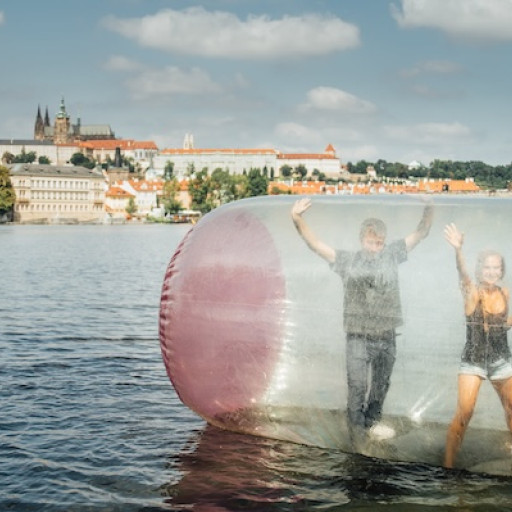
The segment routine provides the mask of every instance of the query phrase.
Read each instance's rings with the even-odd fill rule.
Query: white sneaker
[[[378,440],[384,440],[392,438],[397,434],[393,428],[382,423],[375,423],[369,430],[370,436]]]

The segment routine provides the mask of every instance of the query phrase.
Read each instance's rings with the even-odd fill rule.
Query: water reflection
[[[504,510],[503,505],[512,498],[511,479],[483,476],[461,471],[450,471],[427,465],[389,462],[356,455],[234,433],[207,426],[204,430],[194,435],[181,453],[170,458],[170,465],[182,474],[180,481],[167,483],[161,489],[166,506],[173,510],[193,510],[197,512],[208,512],[251,510],[277,511],[296,510],[377,510],[394,505],[393,510],[421,511],[437,507],[452,507],[456,510],[474,510],[473,506],[487,504],[485,510]]]
[[[167,497],[166,502],[173,505],[174,509],[181,510],[210,511],[251,509],[274,510],[287,510],[299,503],[304,504],[325,499],[316,487],[319,476],[323,479],[337,476],[336,464],[325,465],[322,461],[322,472],[312,464],[315,458],[318,462],[334,457],[328,451],[294,444],[223,431],[209,425],[192,440],[193,451],[185,451],[175,457],[173,462],[184,475],[178,483],[170,483],[164,487],[163,492]],[[344,489],[333,488],[328,491],[329,499],[339,503],[347,503],[349,500]],[[345,464],[348,455],[337,453],[339,469]]]

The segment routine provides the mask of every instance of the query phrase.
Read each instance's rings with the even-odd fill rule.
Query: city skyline
[[[194,3],[184,0],[90,0],[85,8],[77,2],[60,0],[49,2],[0,2],[0,42],[10,51],[3,54],[2,113],[0,120],[0,138],[32,138],[37,108],[48,109],[52,124],[62,96],[73,122],[78,116],[85,125],[109,124],[117,137],[154,141],[160,149],[182,146],[185,134],[193,134],[196,148],[276,148],[284,152],[320,152],[331,143],[343,163],[380,159],[408,163],[415,160],[427,165],[433,160],[480,160],[495,166],[512,162],[512,136],[509,128],[511,76],[510,67],[512,0],[398,0],[371,2],[316,0],[210,0]]]

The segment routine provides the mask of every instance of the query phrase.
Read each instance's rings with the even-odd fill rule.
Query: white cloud
[[[2,25],[5,21],[5,16],[3,11],[0,11],[0,25]]]
[[[360,42],[359,28],[333,16],[310,14],[300,16],[286,16],[280,19],[272,19],[267,16],[248,16],[246,20],[242,20],[232,13],[216,11],[211,13],[200,7],[193,7],[181,11],[169,9],[162,10],[155,14],[139,18],[123,19],[112,16],[103,19],[103,25],[108,29],[136,41],[143,46],[159,49],[173,53],[231,58],[273,59],[286,57],[320,55],[352,48],[358,46]]]
[[[349,113],[364,114],[372,113],[377,110],[374,104],[370,102],[357,97],[340,89],[320,86],[310,90],[307,94],[307,102],[299,107],[302,110],[308,110],[312,109],[321,110],[340,111]]]
[[[136,71],[142,69],[144,66],[140,63],[123,56],[116,55],[110,57],[108,61],[105,63],[104,68],[111,71]]]
[[[406,28],[423,27],[437,28],[451,36],[473,41],[485,40],[490,41],[512,41],[512,32],[509,28],[512,24],[512,0],[401,0],[401,8],[392,4],[392,14],[399,25]]]
[[[322,152],[328,144],[333,144],[340,158],[344,161],[360,156],[360,159],[375,156],[376,152],[375,147],[362,142],[367,140],[367,136],[361,132],[346,126],[305,125],[294,122],[283,122],[276,125],[273,132],[275,138],[273,142],[266,144],[270,147],[277,147],[284,152]]]
[[[360,146],[352,147],[347,147],[343,152],[343,161],[355,163],[362,160],[372,161],[379,158],[379,151],[376,146],[370,145],[364,145]]]
[[[165,96],[184,95],[219,94],[222,90],[221,87],[213,81],[207,73],[197,68],[193,68],[189,70],[183,70],[177,67],[169,66],[161,70],[147,70],[129,79],[128,86],[131,91],[134,99],[143,99],[156,96],[161,97]]]
[[[246,89],[250,86],[250,82],[248,80],[243,74],[238,72],[237,74],[236,72],[231,83],[235,88],[242,89]]]
[[[298,123],[290,122],[284,122],[276,125],[274,131],[277,136],[296,141],[302,141],[310,143],[315,143],[319,138],[318,131],[305,126]]]
[[[462,71],[462,67],[457,63],[449,61],[435,60],[419,62],[418,64],[411,68],[405,69],[401,71],[401,75],[406,78],[422,75],[449,75],[458,74]]]
[[[443,144],[449,140],[454,141],[461,141],[466,140],[472,136],[471,130],[466,126],[457,122],[451,123],[419,123],[415,125],[389,126],[385,127],[386,134],[396,140],[427,144],[436,143]]]
[[[416,84],[411,87],[411,91],[417,96],[427,98],[441,98],[443,95],[438,91],[427,85],[421,84]]]
[[[413,84],[409,89],[410,92],[419,97],[430,99],[455,100],[459,102],[467,96],[467,91],[463,89],[457,88],[447,89],[435,88],[428,85],[422,84]]]

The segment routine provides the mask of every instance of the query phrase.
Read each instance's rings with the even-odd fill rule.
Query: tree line
[[[232,174],[227,170],[218,168],[210,173],[206,167],[197,172],[192,164],[187,170],[188,184],[188,190],[191,200],[190,206],[192,210],[198,211],[204,214],[223,204],[240,199],[262,195],[266,195],[268,190],[269,178],[267,169],[260,170],[254,168],[240,174]],[[177,213],[183,209],[183,204],[176,198],[181,187],[173,172],[174,164],[169,161],[164,168],[164,185],[160,205],[164,207],[166,214]]]
[[[376,174],[376,181],[387,179],[401,180],[425,178],[462,180],[471,177],[481,188],[490,190],[512,188],[512,164],[492,166],[480,161],[457,161],[436,159],[427,166],[418,166],[413,168],[398,162],[390,162],[380,159],[374,162],[361,160],[354,164],[350,162],[345,167],[350,174],[366,174],[369,167],[374,167]],[[198,171],[191,164],[187,170],[188,188],[191,199],[191,208],[204,214],[223,204],[240,199],[268,194],[268,186],[270,181],[274,180],[274,169],[253,168],[240,174],[232,174],[227,170],[218,168],[211,172],[206,167]],[[163,206],[166,213],[173,214],[183,210],[183,206],[177,197],[181,186],[174,175],[174,164],[168,161],[164,170],[164,184],[162,196],[159,200],[159,205]],[[328,178],[315,168],[309,175],[307,169],[302,163],[294,168],[287,165],[280,167],[278,177],[287,178],[327,181],[332,184],[347,178]],[[0,215],[10,211],[15,201],[14,192],[10,183],[8,169],[3,167],[0,174]],[[40,164],[51,163],[46,156],[38,157],[33,151],[29,152],[22,151],[18,156],[6,152],[1,158],[5,164],[22,163],[34,163],[37,159]],[[81,153],[76,153],[70,158],[70,163],[91,168],[98,164]],[[130,159],[124,159],[123,163],[131,172],[142,175],[138,166]],[[101,165],[107,168],[114,163],[109,161]],[[277,189],[271,193],[278,193]]]
[[[347,165],[347,171],[352,174],[366,174],[369,167],[375,168],[377,181],[384,179],[404,180],[425,178],[463,180],[471,177],[481,188],[490,190],[508,188],[512,182],[512,165],[491,166],[479,161],[466,162],[445,160],[435,160],[428,166],[420,166],[413,168],[401,163],[391,163],[381,159],[374,162],[362,160],[353,165],[350,161]],[[230,174],[228,170],[216,169],[210,174],[207,167],[196,173],[193,165],[186,171],[189,179],[188,189],[191,196],[191,209],[205,213],[222,204],[243,198],[268,194],[268,184],[274,177],[274,170],[254,169],[239,175]],[[174,176],[172,162],[167,162],[164,173],[165,184],[161,203],[167,213],[178,213],[183,207],[176,197],[179,190],[179,184]],[[306,168],[302,163],[294,168],[284,164],[279,170],[279,177],[288,178],[326,181],[330,183],[336,183],[348,178],[328,178],[316,168],[309,176]],[[270,193],[280,193],[277,188]]]
[[[366,173],[367,166],[373,166],[379,178],[407,179],[416,178],[450,179],[459,180],[470,178],[474,179],[477,184],[484,189],[503,189],[508,188],[512,182],[512,164],[492,166],[480,161],[457,161],[436,159],[427,166],[420,166],[413,168],[401,163],[391,163],[381,159],[374,162],[369,162],[361,159],[357,164],[347,163],[347,170],[351,173]]]

